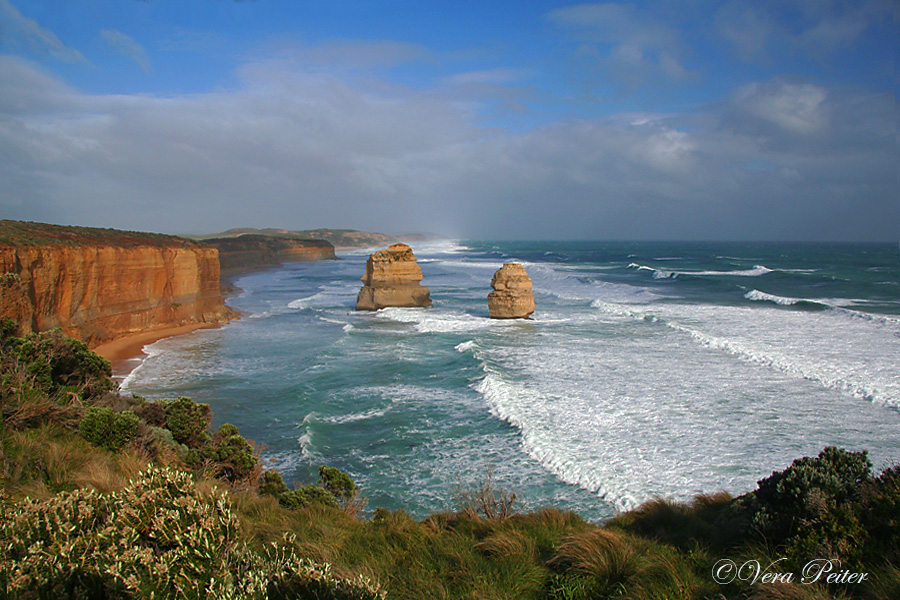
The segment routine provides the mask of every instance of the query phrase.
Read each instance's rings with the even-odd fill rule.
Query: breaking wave
[[[723,276],[756,277],[765,275],[774,271],[774,270],[762,265],[756,265],[751,269],[743,269],[728,271],[686,271],[664,270],[632,262],[627,267],[633,269],[651,271],[654,279],[673,279],[683,276]]]

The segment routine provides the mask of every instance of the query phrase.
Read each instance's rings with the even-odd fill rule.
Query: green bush
[[[15,337],[18,331],[18,327],[15,321],[9,318],[2,318],[0,321],[0,343],[5,343],[7,340]]]
[[[163,404],[165,410],[166,426],[172,433],[175,440],[190,447],[197,447],[207,439],[206,430],[211,420],[211,413],[209,405],[197,403],[186,397],[179,397],[175,401],[165,400]]]
[[[210,443],[200,447],[200,457],[214,464],[217,477],[233,481],[243,479],[251,475],[258,463],[258,459],[251,444],[238,433],[237,427],[227,423],[220,426],[219,430]]]
[[[107,361],[89,350],[85,344],[67,337],[58,330],[19,337],[15,337],[15,325],[9,318],[0,322],[0,399],[18,406],[31,405],[29,409],[31,416],[20,421],[19,425],[32,422],[38,414],[35,410],[40,406],[45,417],[52,418],[53,407],[79,405],[86,401],[91,403],[115,389],[116,385],[111,378],[111,367]]]
[[[871,465],[866,452],[854,452],[827,446],[816,458],[806,457],[795,460],[790,467],[759,481],[759,487],[754,494],[755,510],[753,525],[771,542],[784,546],[785,554],[799,564],[813,558],[839,558],[850,561],[857,561],[866,543],[866,532],[859,520],[858,511],[863,487],[870,479]]]
[[[111,378],[111,366],[109,362],[90,350],[84,343],[66,336],[58,330],[47,332],[31,334],[23,338],[9,338],[4,341],[4,349],[8,352],[14,351],[18,364],[23,366],[33,385],[51,396],[59,394],[61,388],[67,387],[77,389],[81,398],[97,397],[103,393],[115,389],[115,384]]]
[[[319,469],[319,474],[320,478],[318,483],[322,486],[339,501],[348,501],[357,495],[357,491],[356,484],[352,480],[348,474],[334,467],[326,466],[322,465]]]
[[[140,427],[140,420],[132,411],[116,412],[107,407],[92,407],[82,420],[79,426],[79,433],[87,441],[97,446],[112,450],[117,450],[136,437]]]
[[[900,464],[884,469],[880,475],[872,481],[866,492],[861,518],[867,532],[869,542],[864,549],[869,560],[884,559],[900,565]]]
[[[159,402],[148,401],[142,397],[135,394],[132,398],[134,405],[133,411],[148,424],[157,427],[165,428],[166,424],[166,414],[165,407]]]
[[[28,499],[14,506],[4,501],[0,517],[0,597],[91,598],[137,597],[144,598],[308,598],[362,600],[384,597],[365,577],[341,578],[332,574],[329,567],[298,557],[296,540],[288,537],[258,553],[237,542],[240,528],[227,495],[215,490],[205,494],[198,491],[187,473],[151,467],[119,494],[102,494],[92,490],[62,493],[45,502]]]
[[[291,509],[299,509],[311,504],[316,503],[337,508],[339,506],[337,498],[330,492],[324,488],[316,485],[303,485],[292,491],[285,483],[280,473],[276,471],[265,471],[262,475],[258,493],[274,496],[283,507]]]

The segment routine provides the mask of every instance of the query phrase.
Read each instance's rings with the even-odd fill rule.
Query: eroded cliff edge
[[[80,227],[69,227],[2,220],[0,224],[0,316],[15,320],[23,333],[60,328],[68,335],[83,340],[93,347],[127,335],[196,324],[224,323],[236,315],[225,305],[221,294],[219,257],[216,249],[174,236]]]
[[[246,234],[241,236],[204,239],[201,243],[217,249],[219,254],[220,267],[223,272],[233,273],[270,266],[277,266],[285,262],[332,260],[336,259],[335,248],[330,242],[319,239],[302,239],[264,235]]]

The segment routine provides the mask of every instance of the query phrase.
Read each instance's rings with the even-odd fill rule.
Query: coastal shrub
[[[259,493],[263,495],[270,495],[276,498],[285,493],[290,491],[290,488],[286,485],[280,472],[269,470],[263,472],[258,489]]]
[[[283,507],[291,509],[299,509],[314,503],[335,507],[339,506],[338,499],[330,492],[324,488],[313,484],[304,485],[292,490],[284,483],[282,475],[276,471],[265,471],[262,475],[259,487],[259,493],[274,496]]]
[[[342,511],[347,515],[358,519],[368,504],[368,499],[362,495],[350,475],[336,468],[327,466],[320,466],[319,471],[320,477],[318,483],[326,489],[337,501]]]
[[[806,457],[795,460],[788,468],[760,481],[753,498],[756,508],[752,524],[769,540],[784,546],[786,555],[798,564],[813,558],[838,558],[849,561],[857,561],[866,542],[866,532],[858,516],[859,502],[864,485],[870,478],[871,464],[865,451],[854,452],[827,446],[816,458]]]
[[[199,451],[200,457],[212,463],[216,472],[215,476],[232,482],[251,476],[258,464],[258,458],[251,443],[240,435],[237,428],[233,425],[227,423],[220,426],[219,430],[210,442],[202,446]]]
[[[190,447],[197,447],[208,438],[206,431],[212,417],[209,405],[195,402],[188,397],[179,397],[175,401],[167,400],[163,401],[166,418],[166,428],[171,431],[175,440]]]
[[[132,410],[143,420],[149,425],[156,427],[166,427],[166,411],[164,406],[158,402],[148,401],[139,395],[133,394],[132,399],[134,405]]]
[[[873,479],[865,491],[862,509],[860,511],[861,519],[868,535],[868,542],[865,549],[865,556],[871,561],[882,559],[900,566],[900,465],[895,465],[882,470],[878,477]]]
[[[352,480],[348,474],[334,467],[324,465],[319,467],[320,484],[339,501],[345,501],[350,499],[356,495],[357,491],[356,484]]]
[[[59,330],[27,335],[18,345],[18,361],[25,365],[36,386],[50,395],[57,395],[61,387],[71,387],[79,391],[79,396],[84,399],[96,397],[115,388],[115,384],[111,378],[112,371],[110,363],[92,351],[82,342],[66,336]]]
[[[9,318],[2,318],[0,321],[0,343],[4,343],[8,339],[16,337],[18,331],[18,327],[15,321]]]
[[[140,426],[140,419],[132,411],[114,412],[111,408],[95,406],[91,408],[82,420],[79,426],[79,433],[84,439],[93,444],[113,451],[119,449],[137,436]]]
[[[88,349],[84,343],[66,336],[57,330],[14,337],[15,325],[7,318],[0,329],[0,366],[2,366],[4,395],[15,385],[20,399],[29,394],[25,390],[35,390],[61,402],[67,402],[75,398],[82,400],[99,398],[105,393],[115,389],[115,384],[111,377],[111,367],[109,362]]]
[[[371,600],[385,597],[372,582],[360,576],[345,578],[334,575],[328,565],[314,563],[298,556],[296,539],[288,536],[259,552],[239,543],[240,526],[227,495],[219,491],[199,492],[188,473],[150,467],[118,494],[103,494],[93,490],[66,492],[44,501],[27,499],[16,504],[4,500],[0,514],[0,597],[74,598],[152,597],[157,598],[305,598]]]

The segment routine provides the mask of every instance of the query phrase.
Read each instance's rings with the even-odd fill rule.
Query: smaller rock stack
[[[388,307],[431,307],[430,290],[420,284],[423,276],[411,248],[405,244],[394,244],[386,249],[373,253],[367,261],[365,274],[362,278],[364,285],[358,294],[356,310],[375,310]]]
[[[491,318],[526,318],[535,311],[534,295],[532,289],[532,282],[525,269],[521,264],[508,263],[495,272],[491,282],[493,290],[488,296],[489,313]]]

